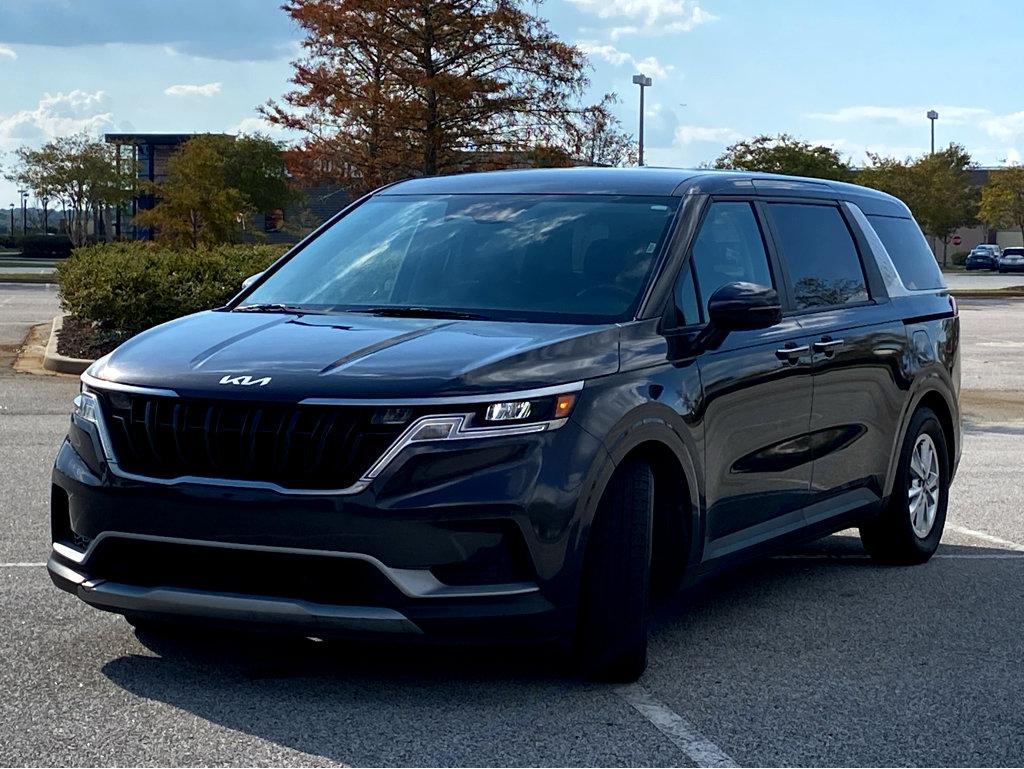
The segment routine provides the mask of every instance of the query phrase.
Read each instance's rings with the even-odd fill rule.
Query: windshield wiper
[[[409,306],[379,306],[381,307],[356,308],[345,310],[347,312],[376,315],[381,316],[406,317],[443,318],[466,320],[490,320],[487,316],[474,313],[450,309]]]
[[[241,312],[268,313],[309,314],[311,311],[298,306],[281,303],[264,303],[258,304],[241,305],[236,307],[231,311]]]

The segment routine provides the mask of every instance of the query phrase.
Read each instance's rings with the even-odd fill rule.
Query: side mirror
[[[777,291],[769,287],[746,282],[734,282],[722,286],[711,296],[708,305],[709,324],[716,329],[725,332],[768,328],[781,322],[782,316],[781,304]]]
[[[241,285],[241,289],[244,290],[250,287],[256,280],[260,278],[263,273],[259,272],[246,278]]]

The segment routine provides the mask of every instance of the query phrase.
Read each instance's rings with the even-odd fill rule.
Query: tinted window
[[[706,317],[708,300],[720,286],[733,282],[748,282],[766,286],[774,286],[761,231],[750,203],[715,202],[710,207],[692,247],[692,263],[696,271],[697,285]]]
[[[938,264],[918,226],[912,219],[871,215],[867,217],[889,255],[905,287],[911,290],[933,289],[942,288],[944,284]],[[995,250],[988,247],[978,247],[978,253],[987,253]]]
[[[838,209],[830,206],[798,204],[770,204],[772,218],[779,237],[781,251],[793,286],[795,304],[798,310],[863,302],[869,298],[862,267],[851,233]]]
[[[692,264],[688,263],[682,271],[676,283],[675,296],[675,302],[677,313],[676,322],[681,326],[699,324],[701,319],[692,268]]]
[[[529,320],[591,323],[620,321],[632,317],[679,200],[675,198],[541,195],[385,195],[374,197],[350,213],[306,246],[242,301],[246,304],[283,303],[321,311],[335,311],[413,307],[418,311],[457,310],[500,320]]]

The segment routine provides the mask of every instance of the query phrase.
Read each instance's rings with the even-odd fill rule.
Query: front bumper
[[[492,640],[531,639],[561,636],[558,610],[540,594],[536,586],[521,586],[517,591],[468,594],[416,599],[380,600],[388,606],[303,599],[280,589],[264,592],[248,592],[241,584],[228,591],[208,587],[180,586],[172,576],[165,584],[136,584],[132,577],[125,581],[90,576],[90,568],[76,561],[87,561],[86,555],[56,542],[47,565],[52,582],[95,608],[142,618],[186,621],[261,630],[290,631],[313,637],[398,637],[412,639],[429,637]],[[172,548],[181,547],[181,542],[163,538],[150,540]],[[253,590],[266,590],[266,580],[259,580]],[[182,577],[187,577],[188,564],[182,564]],[[217,550],[220,546],[206,544],[202,546]],[[195,580],[184,578],[186,586]]]
[[[411,446],[372,485],[355,495],[288,495],[269,490],[184,483],[171,485],[121,478],[105,467],[97,436],[89,424],[76,418],[54,466],[51,511],[54,544],[48,566],[53,582],[96,608],[127,614],[293,629],[312,636],[358,635],[476,637],[507,640],[562,636],[573,627],[581,554],[578,550],[580,484],[602,449],[595,439],[572,423],[550,433],[476,441],[457,447]],[[446,472],[424,472],[424,466],[448,468]]]
[[[1024,263],[1007,263],[1003,262],[998,265],[999,272],[1024,272]]]

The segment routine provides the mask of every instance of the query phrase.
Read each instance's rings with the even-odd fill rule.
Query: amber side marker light
[[[571,411],[576,399],[576,394],[567,394],[565,395],[561,395],[556,398],[555,411],[554,418],[563,418],[568,416]]]

